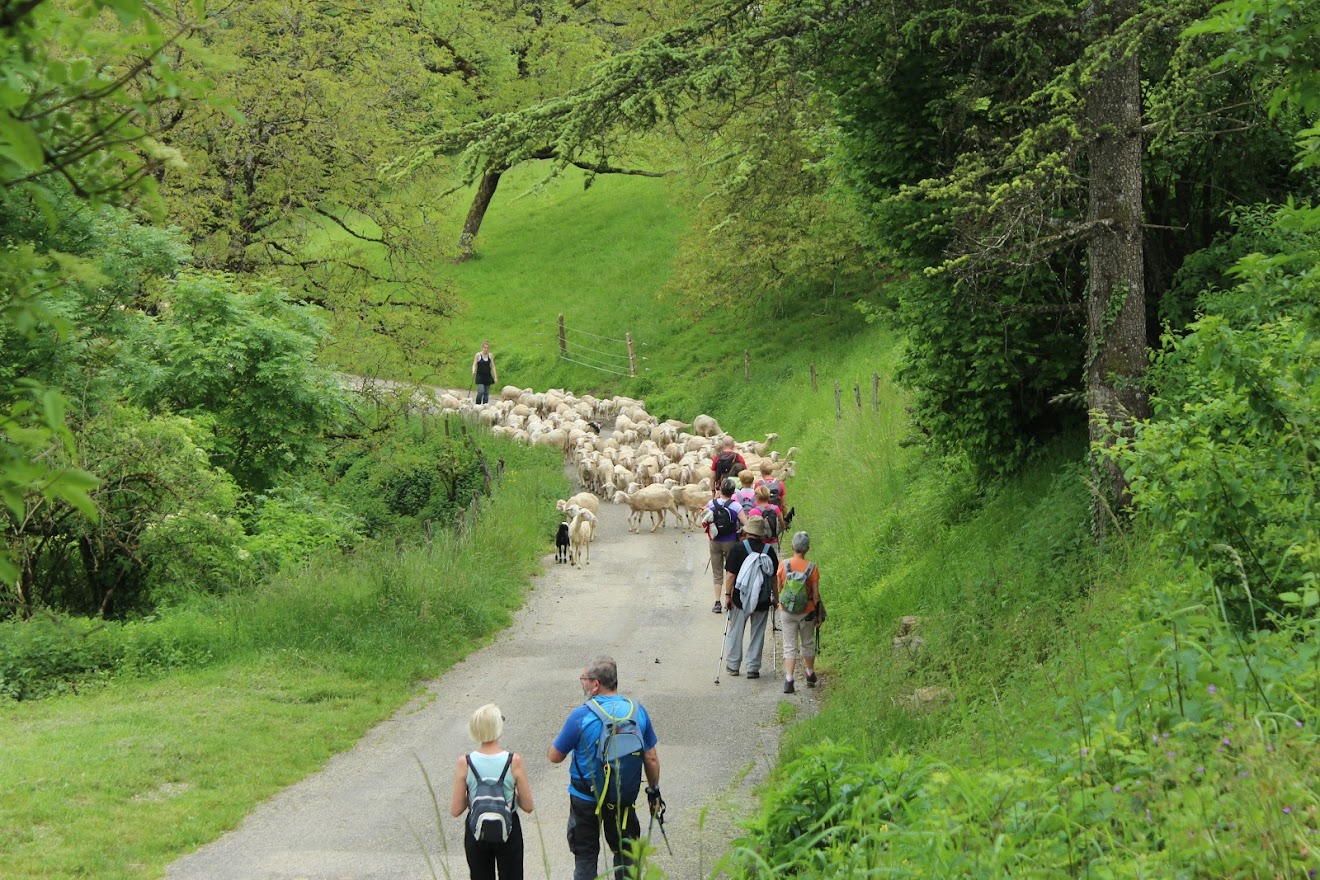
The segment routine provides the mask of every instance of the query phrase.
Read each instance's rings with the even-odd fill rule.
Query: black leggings
[[[496,880],[498,871],[498,880],[523,880],[524,845],[519,816],[515,809],[508,840],[499,847],[493,848],[478,843],[473,836],[470,825],[465,821],[465,852],[472,880]]]

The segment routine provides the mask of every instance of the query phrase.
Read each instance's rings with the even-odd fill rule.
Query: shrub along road
[[[782,699],[806,708],[818,692],[800,688],[797,696],[783,696],[769,629],[761,680],[724,675],[714,684],[725,616],[712,614],[707,539],[701,531],[682,532],[673,526],[633,536],[627,530],[627,507],[604,503],[589,566],[556,565],[552,554],[511,628],[427,687],[428,695],[408,705],[319,772],[260,806],[235,830],[168,868],[170,880],[323,880],[389,880],[466,877],[461,820],[447,816],[455,760],[472,747],[466,725],[471,712],[486,702],[497,702],[506,718],[502,744],[524,756],[536,802],[535,815],[523,817],[527,877],[568,878],[573,866],[566,842],[568,764],[550,765],[545,753],[568,713],[582,701],[578,675],[589,658],[606,653],[618,661],[621,693],[641,700],[655,720],[672,857],[656,830],[654,862],[672,878],[704,877],[738,831],[735,820],[751,805],[751,790],[773,763],[779,732],[776,716]],[[428,773],[442,812],[444,843],[437,837],[435,813],[418,761]],[[643,832],[647,825],[644,797],[639,798]]]

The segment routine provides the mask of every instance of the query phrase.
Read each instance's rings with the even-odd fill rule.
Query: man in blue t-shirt
[[[569,791],[570,805],[567,834],[570,850],[575,858],[574,880],[591,880],[596,877],[600,848],[600,830],[604,827],[606,841],[613,855],[615,876],[621,879],[631,862],[623,848],[623,841],[635,840],[641,835],[634,805],[615,805],[607,802],[598,807],[594,783],[596,776],[597,742],[603,730],[602,721],[586,703],[595,700],[611,717],[620,718],[632,710],[641,732],[644,750],[642,757],[648,800],[653,810],[663,804],[659,791],[659,763],[656,747],[657,738],[648,714],[642,705],[618,694],[617,665],[611,657],[600,657],[590,662],[580,677],[586,702],[571,712],[547,753],[551,763],[560,764],[571,754]]]

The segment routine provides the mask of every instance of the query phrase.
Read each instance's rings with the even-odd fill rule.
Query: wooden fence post
[[[564,317],[561,312],[558,316],[558,333],[560,353],[560,358],[567,358],[567,350]]]
[[[816,365],[812,362],[810,365],[810,371],[811,385],[813,393],[817,393],[817,380]]]
[[[745,349],[745,381],[750,383],[750,353],[749,349]]]
[[[878,390],[880,379],[878,373],[873,373],[872,380],[872,392],[873,412],[878,412]]]
[[[836,414],[836,420],[842,421],[841,400],[841,384],[836,380],[834,385]]]
[[[626,338],[630,369],[630,377],[635,378],[637,374],[637,367],[636,358],[633,340],[630,332],[625,334]]]
[[[857,408],[860,414],[862,410],[862,401],[860,389],[860,382],[855,382],[855,399]]]

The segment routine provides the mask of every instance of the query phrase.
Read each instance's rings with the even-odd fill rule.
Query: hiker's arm
[[[734,581],[734,575],[726,570],[724,576],[723,596],[726,606],[731,598]]]
[[[451,802],[451,817],[460,817],[468,807],[468,793],[466,781],[467,769],[467,763],[465,758],[459,758],[456,767],[453,791]]]
[[[656,747],[652,748],[643,753],[644,771],[649,787],[658,787],[660,779],[660,766]]]
[[[513,757],[512,770],[515,782],[517,805],[526,813],[532,813],[534,808],[533,797],[524,762],[521,755],[515,753]]]
[[[493,383],[498,383],[498,374],[493,354],[489,357]]]
[[[558,764],[563,762],[567,756],[567,754],[562,752],[553,745],[551,745],[548,750],[547,755],[549,761],[554,764]]]

